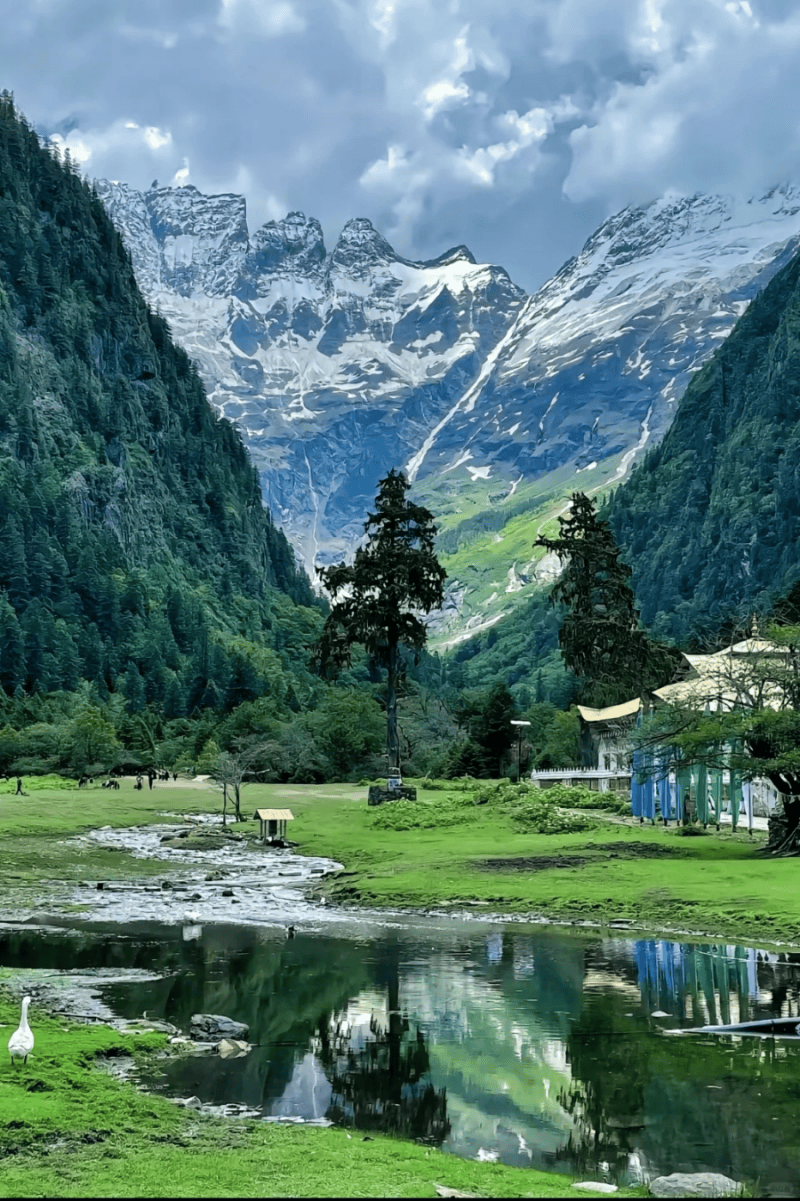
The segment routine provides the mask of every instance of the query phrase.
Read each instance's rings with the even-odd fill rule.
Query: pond
[[[232,924],[188,926],[148,923],[64,928],[0,927],[0,966],[90,973],[99,969],[129,969],[130,979],[100,984],[101,1000],[120,1017],[161,1017],[186,1030],[194,1012],[219,1013],[249,1023],[253,1050],[245,1057],[225,1060],[209,1055],[162,1061],[163,1073],[144,1082],[156,1091],[215,1104],[237,1103],[258,1109],[266,1119],[330,1120],[363,1132],[393,1132],[466,1156],[583,1174],[623,1184],[678,1171],[720,1171],[774,1197],[800,1193],[800,1041],[666,1033],[667,1029],[797,1014],[800,1003],[800,957],[741,947],[642,940],[543,927],[447,919],[397,918],[382,922],[344,918],[289,940],[281,929]]]

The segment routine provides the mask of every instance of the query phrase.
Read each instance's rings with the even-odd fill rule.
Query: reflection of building
[[[687,1022],[694,1026],[743,1021],[765,1016],[765,1007],[780,1017],[787,1007],[781,988],[785,981],[797,991],[796,965],[785,963],[777,953],[731,945],[678,943],[668,940],[639,939],[632,942],[625,939],[605,939],[603,945],[607,968],[587,977],[587,984],[599,985],[607,975],[606,988],[626,992],[632,987],[639,991],[644,1012],[665,1011],[676,1021]]]

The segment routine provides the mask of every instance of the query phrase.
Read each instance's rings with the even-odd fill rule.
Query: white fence
[[[602,792],[609,791],[629,791],[632,773],[623,771],[597,768],[584,768],[576,767],[560,769],[537,769],[532,772],[530,778],[532,783],[544,789],[559,782],[569,786],[581,784],[593,790]]]

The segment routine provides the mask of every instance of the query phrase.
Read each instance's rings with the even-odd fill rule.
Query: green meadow
[[[519,586],[520,580],[507,592],[512,564],[518,575],[525,567],[540,561],[545,551],[532,547],[535,536],[558,536],[558,518],[573,491],[579,488],[597,498],[604,497],[615,480],[622,454],[606,458],[576,475],[574,469],[555,471],[513,489],[506,479],[475,479],[467,489],[463,480],[464,465],[452,472],[439,472],[414,485],[414,499],[435,513],[438,531],[437,555],[451,583],[467,589],[461,621],[478,614],[487,618],[512,610],[539,586],[532,580]],[[447,630],[432,634],[430,644],[433,650],[446,646],[453,633]]]
[[[431,908],[544,915],[563,922],[627,920],[649,930],[685,930],[742,941],[784,944],[800,939],[800,914],[792,859],[771,862],[759,857],[764,836],[726,833],[684,837],[677,829],[642,826],[612,812],[576,811],[565,816],[586,828],[545,835],[524,829],[514,805],[475,802],[476,792],[455,782],[420,790],[416,810],[366,806],[366,785],[247,785],[243,809],[249,816],[257,805],[289,806],[296,816],[290,831],[301,852],[337,858],[344,870],[321,884],[330,901],[350,905]],[[0,1058],[0,1196],[436,1196],[436,1185],[482,1196],[577,1196],[568,1177],[465,1160],[388,1137],[364,1140],[339,1129],[277,1127],[263,1122],[206,1117],[145,1093],[99,1069],[110,1058],[129,1055],[143,1063],[160,1053],[164,1035],[122,1034],[104,1027],[77,1026],[37,1013],[35,1054],[24,1067]],[[83,830],[104,825],[131,826],[219,807],[219,793],[206,785],[187,781],[136,791],[128,779],[117,793],[93,788],[26,788],[27,797],[0,792],[0,821],[6,866],[5,919],[35,903],[47,912],[47,883],[63,886],[85,879],[167,875],[176,865],[138,860],[69,840]],[[16,1023],[19,1003],[7,991],[9,973],[0,973],[0,1021],[9,1033]]]
[[[250,816],[256,806],[290,807],[295,816],[289,830],[301,853],[331,857],[344,869],[318,886],[335,903],[390,907],[478,909],[549,917],[557,921],[628,921],[643,930],[681,932],[782,945],[800,942],[800,904],[794,860],[764,858],[764,833],[712,829],[688,838],[676,826],[655,826],[606,812],[581,812],[588,829],[544,835],[521,827],[509,804],[474,804],[473,793],[452,782],[428,789],[419,781],[417,825],[394,829],[389,808],[366,806],[367,785],[247,785],[243,791],[243,812]],[[22,904],[45,903],[49,886],[81,881],[168,873],[175,868],[65,839],[100,825],[129,826],[164,820],[164,811],[178,815],[221,809],[220,793],[206,785],[185,782],[136,791],[127,779],[117,793],[98,789],[42,789],[22,798],[0,792],[0,829],[4,844],[6,893]],[[256,833],[255,821],[239,827]]]

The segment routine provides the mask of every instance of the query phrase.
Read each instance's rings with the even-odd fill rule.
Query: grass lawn
[[[611,819],[598,814],[591,830],[553,836],[518,832],[503,807],[487,805],[464,810],[464,821],[457,826],[396,831],[377,826],[379,809],[367,809],[364,788],[331,785],[306,789],[272,786],[261,795],[294,808],[293,836],[307,852],[338,858],[346,870],[325,886],[331,900],[418,907],[477,905],[494,911],[540,914],[562,920],[629,920],[652,930],[679,930],[743,941],[794,943],[800,941],[800,894],[797,859],[763,859],[764,833],[721,831],[686,837],[675,827],[642,825],[632,819]],[[419,792],[420,799],[435,799],[443,794]]]

